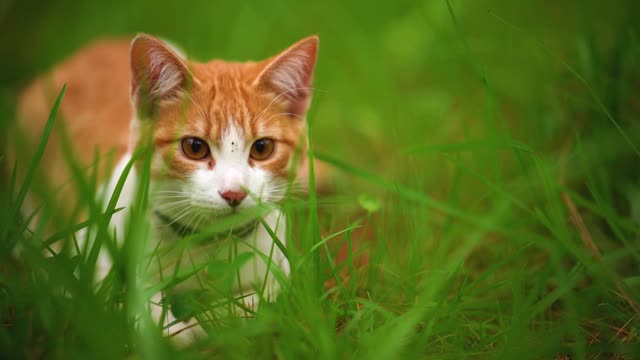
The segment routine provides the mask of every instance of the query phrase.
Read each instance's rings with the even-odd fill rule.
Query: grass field
[[[282,205],[292,218],[290,258],[295,271],[278,301],[261,307],[253,320],[222,316],[208,322],[209,338],[179,349],[152,324],[144,309],[149,293],[135,282],[144,255],[139,244],[146,240],[145,198],[139,198],[123,248],[117,249],[116,274],[96,291],[92,278],[95,256],[50,255],[42,250],[45,241],[72,244],[74,224],[60,224],[56,238],[41,229],[27,230],[19,211],[25,190],[39,187],[39,175],[16,184],[2,149],[0,200],[0,359],[39,358],[153,358],[350,358],[387,359],[532,358],[537,359],[640,358],[640,46],[639,3],[633,0],[589,1],[426,0],[383,2],[329,0],[324,2],[276,1],[251,3],[203,1],[49,1],[0,2],[0,130],[3,146],[14,118],[16,97],[21,86],[84,44],[100,36],[130,35],[143,31],[173,40],[195,59],[260,59],[276,53],[300,38],[316,32],[321,40],[315,83],[317,89],[308,118],[315,157],[334,168],[336,177],[331,193],[294,198]],[[92,205],[90,223],[109,242],[107,217],[98,210],[91,193],[98,184],[78,174],[75,180],[86,204]],[[334,264],[332,250],[342,243],[350,260],[365,255],[369,265]],[[39,214],[46,219],[55,219],[56,209],[44,206]],[[37,159],[21,166],[37,168]],[[23,251],[14,257],[16,245]]]

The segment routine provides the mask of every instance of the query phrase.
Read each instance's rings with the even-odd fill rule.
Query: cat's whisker
[[[295,181],[291,183],[286,183],[278,185],[273,186],[272,189],[285,189],[290,187],[293,188],[298,188],[303,184],[301,184],[297,181]]]
[[[192,207],[187,204],[180,204],[174,208],[176,215],[174,216],[174,220],[176,220],[180,217],[187,212],[192,211],[193,211],[193,207]]]
[[[197,218],[201,215],[201,211],[197,211],[198,210],[195,211],[189,215],[189,219],[187,219],[187,221],[183,223],[186,228],[193,229],[198,229],[194,227],[193,226],[193,222],[194,224],[196,218]]]
[[[188,194],[156,194],[152,197],[157,198],[178,198],[180,197],[184,198],[188,198],[192,197]]]
[[[305,119],[301,116],[293,113],[287,112],[283,112],[285,113],[280,113],[272,116],[263,121],[268,121],[272,119],[273,118],[280,116],[287,115],[295,117],[301,120],[303,120]]]
[[[183,191],[178,191],[162,190],[158,190],[153,193],[155,194],[181,194],[186,195],[191,194],[191,192]]]
[[[300,185],[293,186],[289,187],[288,185],[280,187],[275,187],[271,189],[270,188],[270,193],[280,193],[285,195],[288,193],[292,194],[296,194],[305,193],[307,189]]]
[[[182,200],[184,201],[180,201],[162,204],[155,206],[156,209],[161,210],[175,210],[176,208],[187,207],[185,206],[190,206],[190,200]]]
[[[194,227],[195,229],[199,229],[203,221],[206,217],[207,216],[207,212],[206,211],[202,211],[200,214],[199,218],[198,219],[196,223],[195,221],[195,225]]]
[[[190,205],[190,200],[180,200],[178,201],[168,202],[164,203],[160,203],[156,206],[155,207],[160,209],[173,207],[177,206]]]
[[[192,197],[188,196],[180,195],[165,195],[161,196],[156,196],[152,198],[157,202],[168,201],[172,202],[173,201],[192,200]]]
[[[204,222],[205,223],[209,218],[210,220],[208,211],[203,211],[200,219],[197,225],[198,228],[200,228]]]
[[[160,202],[169,200],[170,201],[174,201],[191,200],[191,197],[183,196],[157,196],[153,198],[156,202]]]
[[[191,196],[179,195],[164,195],[160,196],[154,196],[152,199],[157,202],[174,201],[187,200],[191,200],[192,198]]]
[[[194,212],[198,209],[193,207],[189,207],[183,211],[170,222],[165,225],[165,229],[168,228],[177,223],[181,224],[183,224],[179,221],[186,217],[191,215]]]

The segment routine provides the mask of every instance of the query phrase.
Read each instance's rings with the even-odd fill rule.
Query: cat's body
[[[188,61],[174,49],[149,35],[140,35],[131,43],[125,40],[103,41],[82,50],[69,60],[54,68],[50,76],[39,79],[22,94],[18,110],[19,123],[32,143],[37,143],[56,92],[66,83],[68,88],[59,113],[61,124],[71,142],[75,157],[84,165],[90,164],[96,153],[102,155],[100,168],[105,190],[101,196],[109,197],[132,154],[148,142],[152,146],[149,220],[151,224],[151,239],[159,244],[175,244],[220,222],[226,227],[212,232],[209,239],[177,256],[159,256],[152,279],[159,281],[173,271],[175,264],[187,259],[195,266],[214,260],[232,261],[240,253],[254,253],[250,260],[242,265],[233,287],[240,300],[251,307],[261,296],[273,298],[278,290],[278,281],[267,272],[289,275],[289,263],[257,215],[235,221],[233,215],[251,213],[261,208],[264,224],[285,244],[285,219],[276,205],[284,199],[290,173],[301,167],[301,156],[296,159],[295,152],[307,148],[304,138],[305,116],[311,96],[311,82],[317,51],[317,36],[303,39],[279,55],[261,62],[233,63],[214,61],[202,64]],[[70,175],[61,148],[61,137],[54,132],[40,166],[53,188],[69,182]],[[136,165],[127,179],[117,206],[127,208],[136,196],[138,178]],[[114,231],[122,237],[127,216],[126,210],[113,216]],[[71,186],[62,186],[57,193],[67,203],[77,200]],[[110,266],[109,257],[101,253],[101,276],[105,276]],[[115,168],[108,167],[105,154],[111,154]],[[180,285],[189,289],[196,280]]]

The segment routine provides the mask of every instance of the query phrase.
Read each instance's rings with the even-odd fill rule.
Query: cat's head
[[[152,167],[152,187],[155,192],[151,205],[178,221],[195,222],[198,217],[221,216],[254,208],[259,204],[278,203],[285,196],[290,171],[295,171],[304,155],[300,150],[306,149],[305,130],[305,117],[311,98],[312,78],[316,60],[318,38],[314,36],[303,39],[279,54],[263,61],[240,63],[217,61],[206,63],[190,62],[161,40],[147,35],[140,35],[133,40],[131,51],[132,83],[132,98],[137,114],[133,134],[150,133],[153,148]],[[142,142],[142,136],[138,136],[135,141]]]

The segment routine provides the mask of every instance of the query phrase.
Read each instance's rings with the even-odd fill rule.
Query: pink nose
[[[241,201],[246,197],[246,193],[245,192],[240,190],[241,191],[231,191],[219,192],[220,195],[231,207],[235,207],[240,204]]]

